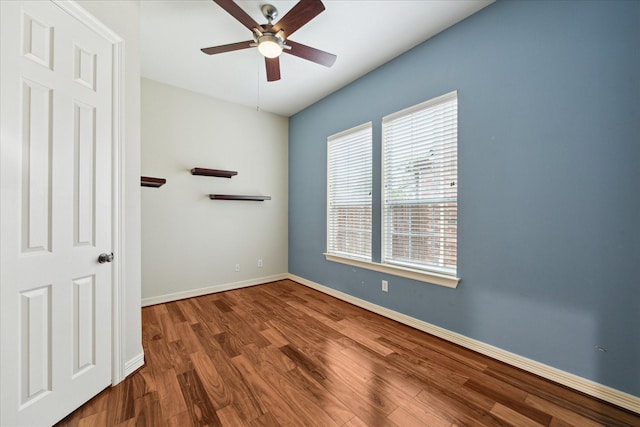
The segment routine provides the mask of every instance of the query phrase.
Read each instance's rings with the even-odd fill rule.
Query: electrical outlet
[[[238,272],[240,271],[240,264],[236,264],[235,267],[235,271]]]
[[[257,266],[260,268],[264,267],[263,266],[263,260],[261,259],[259,259],[257,263]]]
[[[384,292],[388,292],[388,281],[384,280],[382,280],[382,291]]]

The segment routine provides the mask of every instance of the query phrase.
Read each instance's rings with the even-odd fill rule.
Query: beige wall
[[[229,103],[147,79],[142,79],[142,175],[166,178],[168,182],[160,188],[142,188],[142,304],[147,305],[275,279],[287,272],[288,169],[287,164],[288,118]],[[210,193],[261,195],[270,195],[272,200],[260,202],[220,201],[208,199]],[[233,170],[239,174],[230,179],[190,175],[193,167]],[[258,267],[258,259],[263,260],[263,268]],[[236,264],[240,264],[240,271],[235,271]]]
[[[140,238],[140,86],[139,2],[126,0],[116,1],[82,0],[77,3],[87,10],[124,40],[124,83],[125,89],[124,112],[124,139],[125,149],[121,156],[124,160],[125,183],[123,232],[124,254],[118,254],[124,276],[124,297],[125,323],[122,329],[125,335],[123,357],[128,373],[140,363],[142,354],[140,305],[141,281]]]

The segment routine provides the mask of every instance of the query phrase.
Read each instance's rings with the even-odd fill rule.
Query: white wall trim
[[[144,366],[145,361],[144,360],[144,352],[141,352],[133,358],[129,360],[124,363],[124,373],[125,377],[133,373],[137,370]]]
[[[378,263],[370,261],[366,261],[344,257],[333,254],[325,253],[324,255],[326,260],[371,270],[395,276],[407,278],[414,280],[442,286],[450,288],[457,288],[460,278],[454,276],[433,272],[413,269],[396,265]]]
[[[63,1],[59,0],[52,0],[52,2],[112,45],[113,61],[112,93],[113,97],[112,158],[113,179],[112,184],[112,251],[116,254],[116,258],[112,265],[112,300],[111,304],[112,318],[111,332],[112,336],[111,379],[112,385],[119,383],[128,375],[124,358],[125,347],[123,341],[125,337],[124,328],[125,320],[124,287],[126,282],[125,277],[125,223],[124,219],[125,177],[124,167],[125,163],[125,111],[124,104],[125,96],[124,73],[125,66],[124,55],[125,44],[124,39],[110,29],[91,14],[72,0]]]
[[[125,169],[125,151],[124,147],[125,137],[125,114],[123,106],[125,98],[124,81],[125,59],[124,48],[124,40],[114,44],[113,54],[114,64],[113,76],[114,84],[114,136],[115,140],[113,153],[114,163],[114,172],[113,222],[117,232],[114,233],[113,250],[117,255],[117,261],[114,266],[114,281],[112,309],[113,322],[112,327],[112,384],[117,384],[126,378],[125,349],[124,341],[126,335],[124,330],[126,309],[125,305],[126,261],[125,244],[126,240],[125,201],[126,188]]]
[[[186,291],[168,294],[152,297],[142,299],[142,307],[169,302],[189,298],[220,292],[248,287],[263,284],[270,282],[287,279],[289,277],[288,273],[284,273],[275,275],[257,278],[236,282],[216,285],[204,288],[195,289]]]
[[[50,0],[56,5],[72,16],[100,36],[112,43],[124,42],[122,38],[81,6],[77,4],[74,0]]]
[[[324,293],[378,314],[472,350],[542,377],[634,412],[640,413],[640,398],[564,371],[493,346],[406,315],[369,302],[292,274],[288,274],[289,279]]]

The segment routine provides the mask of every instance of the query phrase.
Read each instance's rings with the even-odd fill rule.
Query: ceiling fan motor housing
[[[278,16],[278,12],[274,5],[269,4],[265,4],[261,6],[261,11],[264,17],[268,20],[269,24],[271,24],[274,19]]]

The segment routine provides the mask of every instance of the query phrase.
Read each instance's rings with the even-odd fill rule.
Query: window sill
[[[325,253],[325,259],[328,261],[336,262],[362,268],[380,272],[392,275],[411,279],[450,288],[456,288],[460,280],[459,278],[453,276],[431,272],[417,270],[384,264],[359,260],[355,259],[347,258]]]

